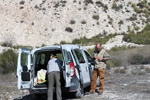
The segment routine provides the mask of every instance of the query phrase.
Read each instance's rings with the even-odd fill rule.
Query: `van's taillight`
[[[72,61],[70,64],[71,73],[71,77],[75,76],[76,75],[74,63]]]

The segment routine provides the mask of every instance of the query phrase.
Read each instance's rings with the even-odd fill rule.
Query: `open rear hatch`
[[[58,58],[61,62],[61,66],[63,67],[63,57],[62,50],[60,46],[52,46],[48,47],[42,47],[42,48],[35,51],[34,54],[33,59],[34,65],[33,69],[34,67],[33,74],[34,72],[33,77],[34,77],[33,84],[34,88],[46,88],[48,87],[48,83],[47,72],[45,78],[46,81],[42,83],[37,83],[39,82],[38,79],[38,75],[39,71],[43,70],[47,71],[47,66],[48,62],[50,59],[50,55],[54,53],[56,53],[56,54]],[[62,76],[62,80],[64,79],[63,76],[64,75],[60,75]],[[62,83],[64,83],[63,81]]]

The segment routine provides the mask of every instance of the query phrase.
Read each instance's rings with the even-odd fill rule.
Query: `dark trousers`
[[[46,100],[53,100],[53,87],[55,82],[56,84],[56,94],[57,100],[61,100],[62,99],[61,94],[61,89],[60,76],[60,72],[56,71],[58,72],[54,71],[56,72],[50,72],[48,75],[48,99]]]
[[[100,78],[99,83],[100,83],[99,86],[99,92],[103,92],[104,88],[103,90],[104,86],[104,82],[105,74],[105,69],[94,69],[93,76],[92,74],[91,88],[90,92],[95,92],[96,86],[96,82],[99,75],[99,80]]]

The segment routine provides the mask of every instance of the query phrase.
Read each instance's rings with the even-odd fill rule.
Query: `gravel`
[[[104,91],[102,95],[98,95],[97,93],[89,95],[84,95],[81,99],[77,99],[72,96],[74,95],[68,94],[63,94],[63,99],[66,100],[101,100],[99,99],[104,100],[149,100],[150,98],[150,77],[150,73],[143,70],[150,67],[150,65],[144,65],[141,70],[141,65],[131,65],[133,66],[129,66],[125,69],[124,69],[126,73],[117,73],[113,70],[119,69],[123,69],[123,67],[112,68],[111,70],[107,70],[106,74],[105,81]],[[32,100],[31,97],[31,96],[27,90],[22,91],[17,89],[17,79],[16,79],[13,81],[11,81],[8,85],[8,79],[5,81],[0,81],[1,83],[0,86],[0,100]],[[142,69],[145,74],[134,74],[133,72],[137,73],[135,72],[141,71]],[[44,98],[43,96],[43,100],[47,100]],[[12,86],[11,82],[14,84]],[[6,84],[3,83],[7,82],[6,83]],[[55,97],[54,100],[56,99]],[[98,87],[97,88],[98,90]]]

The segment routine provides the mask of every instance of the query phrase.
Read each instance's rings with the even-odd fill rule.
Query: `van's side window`
[[[89,53],[86,52],[88,51],[84,51],[85,54],[87,58],[88,62],[91,62],[91,57]]]
[[[74,50],[79,61],[79,63],[85,63],[85,61],[81,51],[77,49]]]
[[[28,55],[29,54],[23,53],[21,55],[21,66],[27,66],[28,62]]]

